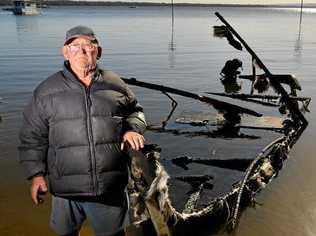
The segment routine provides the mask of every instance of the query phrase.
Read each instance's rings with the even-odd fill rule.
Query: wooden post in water
[[[174,37],[174,0],[171,0],[171,6],[172,16],[171,35],[170,50],[173,51],[175,50]]]
[[[301,0],[301,4],[300,15],[300,23],[299,24],[301,28],[302,19],[303,7],[303,0]]]

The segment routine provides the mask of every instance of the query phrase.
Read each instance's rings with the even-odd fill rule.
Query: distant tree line
[[[34,1],[40,5],[55,6],[68,6],[77,5],[84,6],[168,6],[172,4],[170,3],[164,3],[142,2],[128,2],[118,1],[114,2],[102,1],[83,1],[59,0],[31,0]],[[227,6],[236,6],[236,4],[209,4],[187,3],[176,3],[173,5],[178,6],[208,6],[212,7]],[[0,5],[12,5],[13,0],[0,0]],[[246,6],[244,7],[250,6],[250,5],[246,5],[238,4],[238,6]],[[251,5],[251,6],[252,7],[259,6],[263,6],[261,5]],[[187,0],[183,0],[184,2]]]
[[[58,0],[31,0],[41,5],[54,6],[59,6],[66,5],[64,6],[71,5],[76,5],[95,6],[134,6],[153,5],[169,5],[171,4],[163,3],[158,3],[138,2],[128,2],[118,1],[114,2],[102,1],[84,1]],[[13,1],[14,0],[0,0],[0,5],[12,5]]]
[[[57,0],[32,0],[38,3],[39,5],[56,6],[79,5],[84,6],[167,6],[171,5],[171,3],[167,3],[133,2],[128,2],[118,1],[114,2],[102,1],[85,1]],[[262,4],[258,5],[238,4],[209,4],[187,3],[176,3],[173,5],[178,6],[198,6],[219,7],[224,6],[228,7],[232,7],[236,6],[241,7],[277,7],[275,6],[282,7],[297,7],[297,4],[293,5],[294,4],[288,5],[264,5]],[[12,5],[12,0],[0,0],[0,5]],[[305,4],[305,7],[315,7],[316,5],[316,4]],[[181,0],[184,2],[187,0]]]
[[[74,1],[60,0],[56,0],[44,1],[44,0],[40,2],[47,5],[71,5],[76,5],[95,6],[128,6],[132,5],[132,6],[151,5],[166,5],[168,4],[160,3],[151,3],[133,2],[135,3],[130,2],[116,1],[117,2],[98,1]]]

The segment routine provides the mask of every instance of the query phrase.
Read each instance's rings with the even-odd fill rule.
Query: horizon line
[[[71,5],[75,4],[86,5],[122,5],[143,6],[167,6],[172,5],[171,3],[161,2],[139,2],[117,1],[109,1],[103,0],[105,1],[100,1],[74,0],[44,0],[40,1],[42,4],[53,5],[57,4],[58,5]],[[241,3],[194,3],[180,2],[176,2],[178,3],[173,3],[174,6],[222,6],[227,7],[232,6],[232,7],[236,6],[241,7],[300,7],[300,3],[290,3],[268,4],[257,4],[247,3],[249,4]],[[316,7],[316,3],[306,3],[305,5],[304,3],[304,8],[315,7]],[[5,3],[6,1],[2,2]],[[1,2],[0,5],[2,5]]]

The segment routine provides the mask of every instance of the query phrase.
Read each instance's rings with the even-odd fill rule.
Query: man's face
[[[92,42],[88,39],[81,37],[75,39],[70,43],[69,44],[64,46],[63,49],[63,53],[65,60],[68,60],[72,69],[76,71],[77,70],[89,70],[94,69],[96,65],[97,59],[101,54],[101,48],[96,44]]]

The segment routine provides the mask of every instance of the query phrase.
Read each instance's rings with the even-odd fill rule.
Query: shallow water
[[[0,26],[1,30],[0,45],[0,114],[3,120],[0,124],[0,185],[2,190],[0,194],[0,235],[54,235],[48,226],[49,210],[49,198],[42,207],[36,207],[31,204],[27,182],[23,178],[22,170],[18,164],[16,146],[21,117],[21,111],[35,86],[49,75],[62,67],[62,57],[60,51],[65,31],[74,25],[83,24],[93,27],[99,37],[105,53],[100,61],[101,65],[118,73],[125,77],[135,77],[140,80],[162,84],[201,93],[208,91],[224,91],[218,79],[218,75],[226,60],[237,57],[244,61],[244,73],[250,73],[250,55],[232,49],[225,40],[213,37],[212,26],[220,24],[213,13],[218,10],[235,28],[258,54],[273,73],[294,73],[303,87],[302,95],[314,97],[316,86],[314,77],[316,73],[315,8],[304,11],[302,26],[299,30],[299,14],[297,9],[243,8],[176,7],[175,12],[174,41],[176,51],[170,51],[171,35],[171,10],[167,7],[140,7],[136,8],[116,7],[52,7],[44,10],[40,16],[30,17],[16,17],[5,11],[0,11]],[[316,235],[316,208],[315,203],[316,189],[314,185],[316,174],[313,168],[316,164],[314,139],[316,135],[316,128],[312,121],[315,119],[315,108],[312,102],[311,112],[306,116],[311,123],[291,152],[291,157],[278,177],[262,192],[258,195],[258,201],[263,204],[254,209],[246,210],[234,235]],[[199,157],[215,158],[236,157],[251,158],[276,135],[266,132],[258,132],[262,138],[254,141],[247,141],[247,145],[241,145],[245,140],[197,138],[190,138],[168,134],[162,135],[149,132],[145,135],[148,141],[158,143],[163,147],[163,157],[170,174],[185,174],[184,170],[167,164],[170,158],[184,154]],[[148,120],[154,124],[168,114],[170,104],[167,98],[159,93],[132,87],[145,109]],[[194,164],[191,173],[213,174],[220,183],[209,192],[209,196],[228,191],[231,183],[241,177],[240,173],[218,168],[206,169]],[[180,105],[174,117],[201,112],[211,116],[216,113],[207,106],[175,96]],[[271,115],[268,109],[247,103],[247,107]],[[85,226],[83,235],[88,235],[90,231]],[[187,186],[183,184],[181,190],[185,192]],[[253,131],[244,131],[249,135]]]

